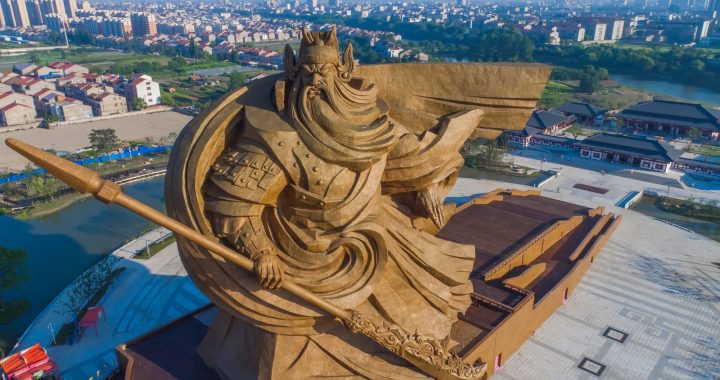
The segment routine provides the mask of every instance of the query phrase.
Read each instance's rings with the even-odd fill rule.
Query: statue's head
[[[313,32],[303,29],[299,57],[295,57],[293,49],[287,46],[285,52],[285,70],[287,77],[286,111],[302,140],[311,151],[326,161],[346,166],[355,170],[363,170],[382,158],[396,142],[393,125],[388,122],[386,106],[378,107],[378,90],[373,82],[359,78],[353,79],[355,64],[352,53],[352,45],[348,43],[341,60],[336,30],[334,26],[329,32]]]
[[[336,29],[334,25],[329,32],[313,32],[303,28],[301,44],[297,61],[293,51],[288,44],[285,51],[285,71],[291,81],[300,80],[303,86],[311,86],[309,93],[311,97],[326,89],[336,79],[346,82],[350,80],[355,67],[352,52],[352,45],[348,43],[341,62]]]

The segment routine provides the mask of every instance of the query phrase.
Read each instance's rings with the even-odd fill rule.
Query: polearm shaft
[[[363,334],[431,376],[443,380],[476,380],[485,376],[486,364],[470,363],[464,362],[458,355],[447,348],[445,342],[440,342],[434,337],[410,333],[398,326],[384,323],[378,324],[366,318],[357,312],[342,309],[291,281],[283,279],[280,288],[339,319],[353,332]],[[5,141],[8,146],[51,174],[81,193],[91,193],[99,200],[107,204],[116,203],[198,245],[228,261],[250,272],[254,272],[254,263],[251,259],[236,252],[218,241],[214,240],[123,193],[120,186],[111,181],[102,179],[96,172],[56,156],[18,140],[10,138]]]
[[[124,207],[137,214],[216,254],[225,260],[253,273],[254,262],[249,258],[236,252],[228,247],[148,206],[128,195],[123,193],[120,186],[111,181],[102,179],[95,171],[61,158],[18,140],[10,138],[5,141],[7,145],[33,162],[81,193],[91,193],[99,200],[107,204],[114,203]],[[282,279],[281,288],[335,317],[345,320],[351,319],[351,313],[332,304],[313,293],[286,279]]]

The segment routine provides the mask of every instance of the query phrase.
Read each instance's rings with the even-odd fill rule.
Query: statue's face
[[[327,89],[333,78],[337,73],[337,66],[332,63],[307,63],[301,65],[300,76],[303,86],[309,86],[310,88],[308,94],[311,98]]]

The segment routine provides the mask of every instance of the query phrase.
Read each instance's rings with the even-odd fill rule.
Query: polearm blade
[[[431,376],[443,380],[474,380],[482,378],[486,371],[486,364],[466,363],[453,351],[447,347],[447,342],[440,342],[435,337],[409,333],[397,325],[385,323],[377,323],[366,318],[360,313],[339,308],[330,302],[284,278],[280,288],[339,319],[353,332],[363,334]],[[82,193],[90,193],[99,200],[107,204],[116,203],[198,245],[227,261],[253,273],[253,260],[236,252],[218,241],[191,228],[123,193],[120,186],[111,181],[102,179],[95,171],[76,164],[18,140],[10,138],[5,140],[8,146],[74,189]]]

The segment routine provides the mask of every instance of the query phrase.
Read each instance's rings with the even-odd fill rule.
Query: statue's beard
[[[292,104],[289,110],[299,135],[311,151],[325,160],[357,170],[363,170],[381,159],[392,147],[396,141],[392,125],[388,122],[386,105],[377,99],[377,89],[372,85],[364,89],[358,89],[337,77],[328,77],[323,84],[318,86],[308,85],[303,86],[299,79],[294,82],[290,94]]]

